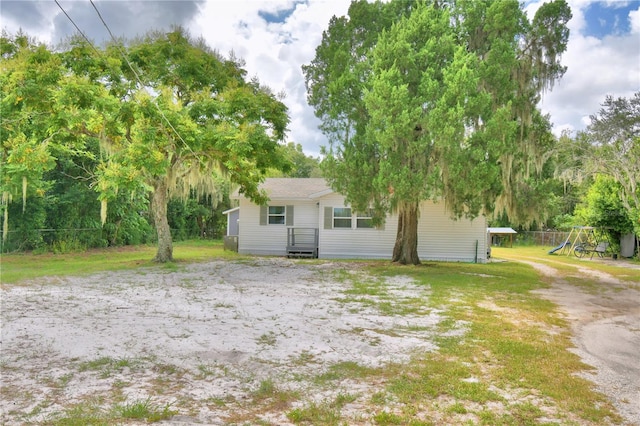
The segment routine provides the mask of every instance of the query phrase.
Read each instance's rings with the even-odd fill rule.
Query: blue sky
[[[304,1],[296,1],[289,7],[288,7],[273,11],[258,9],[258,15],[264,19],[267,23],[271,23],[275,24],[284,23],[295,12],[297,4],[304,4]]]
[[[285,92],[291,120],[288,140],[301,144],[308,155],[318,155],[326,140],[318,129],[319,122],[306,102],[306,91],[301,66],[310,62],[331,17],[346,15],[350,0],[94,0],[116,36],[134,37],[153,29],[167,29],[173,24],[183,25],[196,37],[202,36],[210,46],[223,54],[231,52],[244,59],[249,76],[256,76],[276,92]],[[589,116],[596,113],[607,95],[629,97],[640,88],[640,1],[611,0],[607,1],[568,0],[574,16],[569,23],[571,32],[568,48],[562,59],[568,70],[564,77],[544,96],[540,106],[543,112],[550,114],[555,132],[583,130],[589,122]],[[43,41],[55,44],[75,30],[72,25],[52,0],[0,0],[0,26],[12,32],[20,28]],[[88,0],[58,0],[62,6],[90,38],[99,43],[109,37]],[[525,9],[531,17],[543,0],[527,0]]]
[[[631,24],[628,18],[630,12],[638,9],[639,2],[624,1],[608,2],[601,1],[599,2],[593,2],[588,5],[584,11],[586,24],[584,35],[600,38],[613,34],[623,34],[628,33],[631,29]]]
[[[574,17],[569,21],[570,35],[567,51],[563,56],[562,61],[568,68],[566,73],[550,92],[544,95],[541,105],[543,112],[550,114],[555,133],[559,134],[563,131],[575,132],[586,128],[590,121],[589,116],[597,113],[606,96],[623,97],[630,97],[640,89],[640,1],[611,0],[607,1],[568,0]],[[531,13],[540,2],[535,2],[526,6]]]

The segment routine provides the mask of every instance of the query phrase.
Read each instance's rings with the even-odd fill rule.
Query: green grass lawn
[[[378,274],[408,274],[433,290],[429,303],[433,308],[444,310],[449,319],[441,325],[442,337],[438,340],[440,351],[419,358],[409,365],[388,370],[389,383],[385,391],[387,398],[404,401],[403,411],[388,418],[384,413],[377,424],[440,424],[436,422],[415,423],[412,417],[426,405],[438,413],[433,415],[444,424],[521,425],[543,424],[544,410],[551,410],[560,424],[617,424],[620,420],[605,397],[595,392],[593,384],[575,376],[577,372],[589,370],[576,355],[568,351],[572,346],[567,324],[558,313],[555,305],[531,292],[547,285],[530,266],[513,262],[480,265],[439,263],[407,268],[384,265],[374,268]],[[462,323],[468,324],[468,332],[462,337],[449,337],[447,326]],[[468,423],[462,421],[466,415],[473,415]],[[502,408],[493,410],[487,409],[491,405]],[[440,408],[434,401],[440,400]]]
[[[156,252],[156,246],[130,246],[88,250],[87,252],[59,254],[46,253],[42,254],[21,253],[17,254],[1,254],[0,271],[0,282],[4,284],[10,284],[44,276],[79,275],[111,270],[134,269],[132,268],[158,266],[152,260]],[[225,251],[221,240],[193,240],[174,243],[174,262],[163,266],[170,268],[181,263],[198,262],[214,258],[236,258],[240,256],[233,252]]]
[[[582,267],[587,267],[594,270],[606,273],[622,281],[627,281],[636,282],[640,281],[640,262],[636,259],[618,259],[614,261],[611,257],[600,258],[596,255],[592,258],[588,256],[582,259],[578,258],[572,254],[560,254],[560,251],[552,254],[547,253],[554,247],[532,246],[522,246],[513,248],[495,247],[492,248],[492,256],[496,259],[536,261],[534,262],[542,263],[565,272],[570,273]]]

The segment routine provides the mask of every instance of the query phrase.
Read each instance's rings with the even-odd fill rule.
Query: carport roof
[[[489,233],[492,234],[517,234],[517,231],[516,231],[509,227],[491,227],[487,228]]]

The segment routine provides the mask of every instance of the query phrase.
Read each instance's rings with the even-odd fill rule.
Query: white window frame
[[[267,215],[267,225],[283,225],[283,227],[286,223],[286,206],[284,205],[270,205],[268,206]],[[283,212],[279,213],[272,213],[271,210],[273,208],[281,208]],[[276,222],[272,222],[272,218],[281,218],[281,223],[280,221]]]
[[[333,212],[332,223],[333,229],[352,229],[353,225],[353,218],[352,209],[349,207],[333,207],[332,212]],[[347,210],[349,212],[349,216],[336,216],[336,211],[338,210],[343,211]],[[336,226],[336,220],[346,222],[347,220],[350,226]]]
[[[372,209],[367,209],[366,213],[355,213],[355,223],[356,229],[371,229],[375,228],[373,224],[373,213]],[[368,224],[365,226],[361,226],[361,220],[364,224]]]

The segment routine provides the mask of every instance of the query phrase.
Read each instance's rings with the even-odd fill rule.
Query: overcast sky
[[[183,25],[195,37],[202,36],[211,47],[226,55],[231,51],[246,61],[246,68],[250,76],[256,76],[276,92],[284,91],[291,119],[288,140],[301,144],[307,154],[317,156],[326,139],[318,130],[318,121],[307,101],[301,65],[311,62],[331,15],[343,16],[347,13],[350,0],[184,0],[180,1],[134,0],[94,1],[115,36],[131,37],[144,34],[149,30],[167,29],[172,25]],[[611,0],[607,1],[568,0],[574,16],[569,24],[571,32],[568,49],[562,59],[568,70],[562,80],[544,97],[541,107],[544,113],[550,113],[556,134],[565,129],[573,131],[585,129],[589,115],[597,112],[606,95],[629,97],[640,88],[640,1]],[[53,0],[0,0],[0,26],[11,33],[21,28],[28,34],[52,45],[74,32],[74,27]],[[57,0],[84,33],[98,45],[110,37],[88,0]],[[531,0],[526,2],[526,10],[532,14],[541,1]]]

